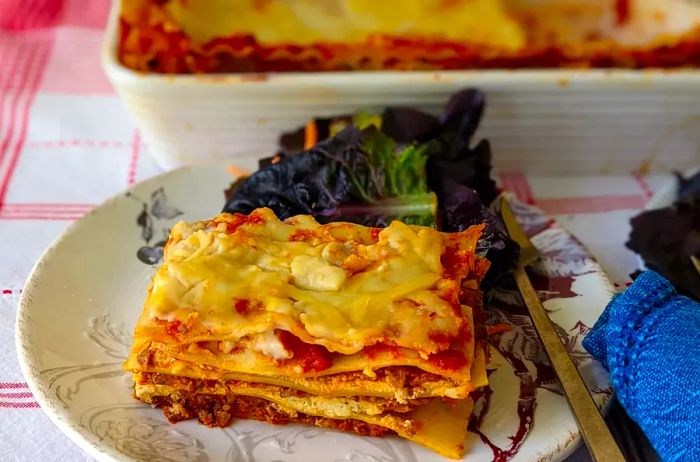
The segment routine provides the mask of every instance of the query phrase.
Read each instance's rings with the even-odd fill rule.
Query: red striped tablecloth
[[[29,392],[18,365],[14,345],[14,326],[17,303],[28,272],[45,247],[70,224],[96,205],[137,181],[160,172],[141,140],[138,130],[122,107],[100,68],[99,56],[102,33],[109,5],[108,0],[0,0],[0,344],[5,345],[0,350],[0,438],[3,442],[1,460],[90,460],[43,415]],[[563,178],[528,176],[518,172],[504,172],[499,175],[501,184],[527,202],[537,205],[553,215],[587,244],[620,287],[624,286],[628,275],[636,266],[635,257],[624,248],[629,219],[668,178],[660,176],[645,177],[634,173],[620,176]]]

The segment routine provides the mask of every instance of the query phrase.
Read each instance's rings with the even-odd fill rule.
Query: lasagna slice
[[[311,216],[296,216],[281,222],[270,209],[260,208],[248,215],[224,213],[208,221],[175,224],[164,250],[164,261],[152,280],[141,317],[136,326],[132,351],[123,368],[135,375],[134,397],[161,408],[171,422],[194,418],[209,426],[227,426],[235,417],[257,419],[279,424],[299,422],[372,436],[397,434],[453,458],[461,457],[472,405],[470,394],[487,383],[482,303],[479,285],[489,263],[474,252],[484,226],[476,226],[459,233],[441,233],[432,228],[409,225],[396,221],[382,229],[347,223],[318,224]]]

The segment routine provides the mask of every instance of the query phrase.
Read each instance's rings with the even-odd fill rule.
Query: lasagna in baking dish
[[[396,0],[389,1],[361,0],[122,0],[117,54],[122,64],[135,70],[166,73],[385,70],[429,70],[538,67],[625,67],[630,68],[696,66],[700,63],[700,4],[686,0]]]
[[[479,285],[489,263],[474,252],[483,228],[481,224],[453,234],[397,221],[382,229],[341,222],[320,224],[309,216],[297,216],[280,221],[270,209],[260,208],[247,215],[224,213],[208,221],[176,224],[164,248],[164,262],[153,277],[143,311],[135,330],[133,349],[123,368],[135,375],[134,397],[161,408],[171,422],[194,418],[209,426],[227,426],[235,418],[251,418],[278,424],[303,423],[371,436],[397,434],[452,458],[461,457],[472,405],[470,394],[487,383],[482,301]]]

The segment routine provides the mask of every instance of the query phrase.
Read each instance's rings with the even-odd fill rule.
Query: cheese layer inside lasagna
[[[299,422],[375,436],[395,433],[450,457],[461,457],[472,404],[469,393],[487,384],[483,326],[474,321],[481,319],[482,301],[479,285],[489,263],[474,253],[484,226],[475,226],[459,233],[440,233],[434,229],[395,222],[382,229],[347,223],[318,224],[311,216],[296,216],[281,222],[270,209],[261,208],[248,215],[222,214],[211,220],[193,223],[180,222],[173,228],[164,250],[164,262],[153,277],[142,314],[136,326],[133,349],[123,368],[135,375],[135,398],[162,408],[172,422],[195,417],[209,426],[226,426],[236,417],[261,419],[273,423]]]

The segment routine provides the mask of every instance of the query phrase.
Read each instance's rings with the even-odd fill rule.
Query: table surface
[[[124,110],[100,68],[99,59],[100,44],[109,0],[7,0],[0,3],[0,340],[6,347],[0,350],[0,438],[4,443],[2,460],[91,460],[56,428],[41,411],[31,395],[19,368],[14,347],[14,327],[17,304],[26,276],[43,249],[75,220],[104,200],[138,181],[161,172],[150,156],[138,130]],[[669,180],[668,176],[643,176],[632,173],[618,176],[565,178],[527,175],[517,172],[501,172],[498,176],[501,185],[512,191],[523,200],[541,207],[582,240],[604,267],[619,288],[624,288],[637,264],[636,257],[623,246],[629,231],[629,218],[637,213],[659,187]],[[607,419],[629,457],[637,461],[653,453],[619,406],[614,408]],[[571,461],[591,460],[583,448],[571,457]]]

